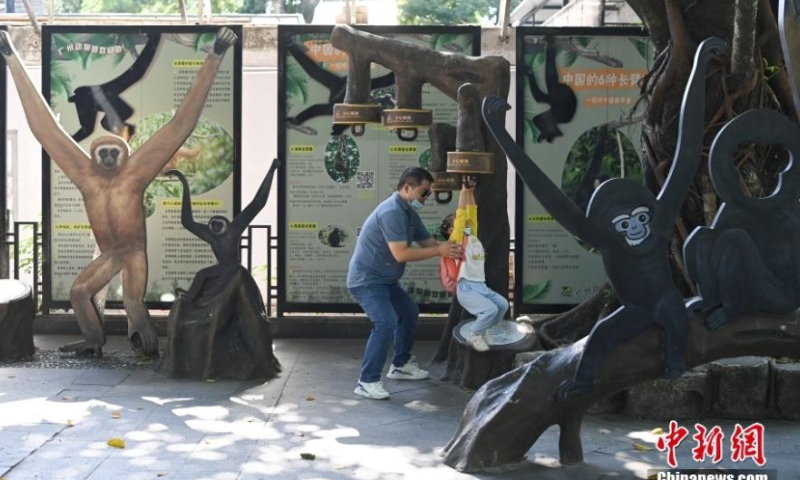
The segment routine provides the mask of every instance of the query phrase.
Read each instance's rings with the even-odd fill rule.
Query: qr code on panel
[[[361,189],[374,189],[375,179],[375,171],[360,171],[356,173],[356,188]]]

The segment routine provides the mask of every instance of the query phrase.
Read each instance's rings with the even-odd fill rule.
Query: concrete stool
[[[32,327],[36,309],[31,287],[26,284],[16,280],[0,279],[0,361],[19,359],[26,359],[32,357],[34,353],[34,349]]]

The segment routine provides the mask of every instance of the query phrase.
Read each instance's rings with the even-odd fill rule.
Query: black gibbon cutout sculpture
[[[287,48],[289,52],[302,68],[310,77],[324,86],[329,92],[328,103],[311,105],[294,116],[286,118],[289,125],[298,126],[303,124],[310,119],[321,116],[333,116],[333,104],[344,102],[347,80],[347,76],[340,76],[328,71],[321,67],[305,54],[303,47],[294,43],[290,43]],[[389,87],[395,83],[395,73],[391,72],[385,75],[372,79],[371,84],[371,89]],[[336,124],[332,126],[331,135],[338,136],[348,129],[349,125]]]
[[[168,319],[168,343],[159,370],[171,378],[216,379],[234,379],[273,378],[280,370],[280,364],[273,354],[271,328],[259,288],[248,271],[239,262],[240,240],[245,229],[267,203],[272,181],[280,162],[275,159],[269,171],[249,205],[231,221],[222,216],[212,216],[206,224],[195,222],[192,212],[190,186],[181,172],[173,170],[168,173],[177,177],[183,185],[181,222],[186,229],[209,244],[218,263],[198,271],[187,293],[179,290]]]
[[[198,299],[207,280],[226,274],[226,270],[239,266],[240,241],[243,233],[259,212],[263,209],[267,202],[273,178],[280,162],[275,158],[268,173],[250,204],[231,221],[223,216],[213,215],[205,225],[194,220],[192,211],[190,186],[185,176],[179,170],[171,170],[166,174],[176,176],[183,185],[181,220],[182,225],[190,232],[210,245],[218,264],[214,266],[205,268],[197,273],[189,290],[185,295],[189,300],[194,301]],[[218,282],[220,288],[224,287],[227,282],[223,280]]]
[[[608,176],[600,174],[603,159],[605,155],[605,149],[608,129],[608,125],[602,125],[597,132],[597,136],[592,156],[586,171],[573,194],[573,200],[583,212],[587,209],[592,195],[602,182],[609,179]]]
[[[684,244],[684,260],[690,277],[697,283],[700,296],[689,302],[689,307],[708,314],[704,319],[705,327],[714,331],[733,317],[759,311],[776,314],[790,312],[800,308],[800,209],[797,202],[800,192],[800,128],[783,115],[771,110],[755,109],[739,115],[722,128],[713,142],[709,158],[709,169],[714,186],[723,203],[710,227],[697,227]],[[754,198],[743,194],[740,185],[740,177],[734,165],[734,156],[740,143],[749,141],[764,145],[779,144],[789,151],[789,164],[780,174],[777,188],[766,198]],[[800,36],[800,10],[796,1],[781,0],[779,8],[779,30],[795,107],[800,109],[800,63],[796,43]]]
[[[5,58],[14,80],[32,132],[52,159],[81,192],[92,231],[100,253],[75,279],[70,292],[70,300],[84,339],[61,347],[61,351],[74,352],[78,355],[101,355],[106,340],[101,319],[92,300],[118,272],[122,272],[123,298],[128,324],[128,337],[135,351],[148,356],[158,356],[158,339],[150,321],[144,298],[147,282],[146,230],[143,195],[147,187],[194,130],[203,110],[205,102],[225,53],[239,38],[229,28],[220,28],[215,43],[172,119],[133,153],[121,137],[106,134],[94,140],[88,153],[63,129],[27,74],[6,32],[0,32],[0,52]]]
[[[707,328],[715,330],[734,316],[761,311],[768,313],[786,313],[800,308],[800,185],[800,128],[780,113],[763,108],[742,113],[722,128],[713,142],[709,160],[709,168],[714,186],[723,202],[711,226],[696,228],[684,244],[684,258],[689,276],[698,284],[700,297],[695,299],[688,305],[709,314],[704,320]],[[734,155],[740,142],[753,141],[763,145],[782,144],[790,154],[789,164],[781,174],[778,186],[772,194],[764,198],[749,197],[741,191],[739,175],[734,165]]]
[[[145,46],[131,67],[116,78],[101,85],[83,86],[76,88],[73,95],[68,98],[69,102],[74,103],[81,127],[72,137],[77,143],[94,133],[96,119],[99,112],[103,112],[104,116],[101,120],[101,126],[106,130],[116,135],[123,135],[123,129],[128,129],[126,138],[130,138],[133,134],[133,126],[125,122],[134,112],[132,107],[119,96],[131,86],[141,80],[149,68],[154,58],[160,42],[161,35],[157,33],[151,33]]]
[[[586,215],[535,165],[501,125],[498,120],[510,107],[506,102],[495,97],[486,98],[483,105],[483,115],[492,134],[501,146],[525,183],[550,214],[568,231],[599,251],[602,256],[607,275],[623,306],[598,322],[587,339],[574,380],[562,382],[555,395],[561,399],[586,393],[593,389],[596,370],[614,346],[655,323],[665,331],[666,377],[675,378],[685,371],[683,353],[687,342],[688,316],[681,294],[674,286],[668,259],[668,241],[688,189],[700,163],[704,132],[705,72],[713,53],[722,53],[726,44],[716,37],[705,41],[698,47],[692,72],[683,98],[677,148],[669,174],[657,198],[644,186],[625,179],[611,179],[600,185],[591,199]]]
[[[554,138],[564,135],[559,129],[557,124],[570,122],[573,118],[577,108],[577,99],[575,94],[569,86],[560,82],[559,76],[556,64],[556,55],[553,38],[547,35],[544,39],[546,44],[545,63],[545,85],[548,93],[543,92],[539,87],[533,71],[526,64],[525,71],[531,93],[536,102],[549,104],[550,109],[534,117],[533,122],[540,133],[536,142],[545,140],[550,144]]]

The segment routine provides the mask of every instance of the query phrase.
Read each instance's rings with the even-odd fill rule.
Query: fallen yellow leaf
[[[636,443],[634,443],[633,446],[635,450],[642,451],[649,451],[653,449],[653,447],[651,447],[644,445]]]
[[[66,396],[62,397],[62,400],[66,402],[72,402],[76,400],[76,397],[72,396]]]
[[[121,414],[119,411],[115,411],[111,413],[111,418],[116,419],[117,419],[121,418]]]
[[[111,447],[123,449],[126,446],[124,440],[114,437],[116,438],[111,438],[107,443],[107,445]]]
[[[305,460],[314,460],[316,459],[316,455],[311,453],[300,453],[300,457]]]
[[[73,427],[75,424],[73,420],[67,420],[66,425],[68,427]]]
[[[654,429],[653,428],[650,433],[657,436],[661,435],[664,433],[663,428],[659,427]]]
[[[310,402],[315,400],[315,397],[310,395],[308,396],[307,396],[305,400]]]
[[[215,378],[210,378],[205,380],[206,382],[213,383],[217,381],[217,379]]]

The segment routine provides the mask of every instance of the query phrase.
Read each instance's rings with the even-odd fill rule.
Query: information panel
[[[348,266],[362,224],[378,204],[394,192],[401,172],[409,166],[430,167],[430,144],[427,129],[420,130],[416,141],[401,141],[394,132],[377,125],[368,125],[362,136],[357,136],[349,129],[332,127],[332,105],[343,101],[348,67],[347,54],[332,47],[329,40],[332,27],[280,25],[279,30],[279,155],[283,162],[279,182],[279,315],[285,312],[361,312],[346,288]],[[385,27],[364,29],[372,33],[393,38],[436,50],[471,55],[479,55],[480,31],[478,27]],[[438,259],[409,263],[402,281],[423,311],[447,311],[451,298],[439,283]],[[429,85],[423,86],[423,108],[432,109],[434,122],[457,123],[457,103]],[[372,98],[386,108],[393,108],[396,91],[391,72],[376,64],[372,64]],[[441,221],[456,209],[458,196],[455,191],[451,202],[438,205],[431,196],[420,215],[431,234],[437,235]]]
[[[584,210],[596,186],[610,178],[626,178],[641,182],[640,145],[641,119],[635,111],[640,90],[639,83],[649,70],[653,59],[653,48],[640,29],[569,29],[519,28],[517,32],[517,140],[524,150],[562,191]],[[523,183],[518,178],[517,189],[515,293],[521,311],[546,313],[562,311],[583,301],[599,289],[606,280],[600,256],[566,231],[550,216]]]
[[[134,152],[171,119],[214,43],[219,26],[98,27],[80,26],[44,26],[43,31],[43,92],[63,127],[87,152],[92,141],[102,135],[115,134],[125,137]],[[163,173],[174,168],[183,171],[190,184],[195,220],[203,222],[213,215],[223,215],[231,219],[239,210],[241,131],[241,60],[242,30],[240,26],[229,26],[241,39],[226,53],[196,129],[145,192],[144,200],[147,233],[148,273],[146,300],[150,308],[169,308],[175,288],[188,288],[197,270],[217,263],[208,245],[185,230],[180,223],[182,186],[177,179]],[[45,308],[69,307],[69,290],[75,278],[95,257],[95,244],[80,193],[45,152],[43,156],[45,223]],[[113,307],[119,305],[122,295],[119,275],[111,283],[107,297]]]

